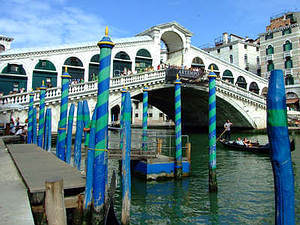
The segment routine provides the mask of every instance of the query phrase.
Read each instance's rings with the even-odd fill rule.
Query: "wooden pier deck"
[[[85,185],[85,180],[79,171],[56,157],[55,155],[44,150],[33,144],[15,144],[11,145],[8,145],[8,149],[17,168],[29,192],[32,193],[45,192],[45,182],[47,179],[51,179],[55,177],[60,177],[63,179],[63,183],[65,191],[68,189],[84,189]]]

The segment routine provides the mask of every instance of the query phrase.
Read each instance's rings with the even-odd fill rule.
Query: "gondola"
[[[256,153],[269,154],[270,150],[270,146],[269,144],[263,145],[255,144],[255,143],[250,147],[245,145],[241,145],[236,143],[233,141],[227,141],[223,139],[218,141],[224,145],[222,146],[224,146],[231,150],[243,151]],[[291,150],[292,151],[296,150],[295,149],[295,143],[294,139],[293,139],[290,144]]]
[[[119,225],[121,224],[118,220],[115,214],[114,209],[114,195],[116,187],[116,178],[115,171],[113,171],[113,175],[112,175],[110,187],[108,193],[109,200],[107,201],[105,219],[105,225]]]

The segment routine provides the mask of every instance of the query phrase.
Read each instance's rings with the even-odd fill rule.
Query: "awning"
[[[299,100],[299,98],[291,98],[293,99],[288,99],[286,100],[286,104],[293,104],[298,102]]]

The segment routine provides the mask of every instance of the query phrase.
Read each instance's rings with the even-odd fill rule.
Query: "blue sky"
[[[130,0],[124,1],[110,0],[108,1],[79,0],[0,0],[1,11],[0,18],[0,34],[15,38],[12,48],[46,46],[51,46],[63,44],[93,41],[98,41],[103,36],[104,32],[105,26],[109,26],[111,39],[126,37],[131,37],[155,25],[175,21],[193,32],[192,44],[198,47],[207,43],[213,43],[214,39],[222,35],[223,32],[233,33],[245,37],[256,38],[258,34],[265,31],[265,27],[269,22],[270,16],[286,10],[300,11],[300,4],[299,0],[179,0],[150,0],[146,1],[140,0]]]

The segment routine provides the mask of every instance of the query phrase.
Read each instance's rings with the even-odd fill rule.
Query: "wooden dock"
[[[68,164],[59,159],[53,154],[46,151],[33,144],[15,144],[11,145],[8,145],[8,149],[24,182],[30,193],[45,192],[45,183],[46,179],[51,179],[55,177],[62,177],[64,184],[64,189],[84,189],[85,185],[85,180],[79,171]]]

